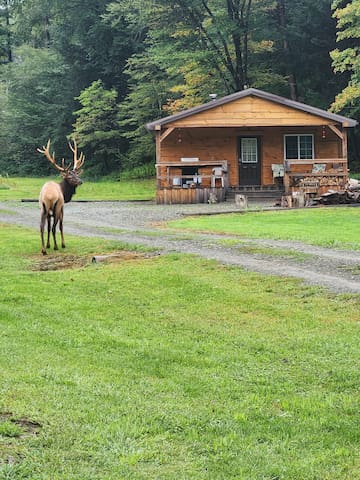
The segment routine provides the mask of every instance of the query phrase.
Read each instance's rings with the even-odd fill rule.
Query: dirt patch
[[[65,254],[43,256],[39,259],[38,255],[31,265],[31,271],[53,271],[64,270],[79,269],[91,264],[92,263],[120,263],[126,261],[140,260],[151,257],[158,254],[141,253],[129,251],[122,251],[118,252],[114,252],[106,254],[96,254],[92,256],[77,256]]]
[[[48,255],[49,256],[44,256],[39,259],[38,256],[31,266],[31,270],[36,271],[53,271],[71,269],[76,269],[84,267],[85,265],[89,263],[89,258],[71,255],[56,255],[52,256]]]
[[[0,413],[0,465],[2,464],[13,465],[21,461],[24,455],[23,449],[24,447],[24,441],[29,438],[38,435],[42,427],[40,423],[36,422],[24,417],[20,418],[16,418],[13,414],[7,412]]]
[[[4,436],[15,436],[19,438],[23,438],[32,435],[37,435],[39,432],[42,426],[41,424],[28,419],[23,417],[18,419],[14,417],[14,415],[8,412],[0,413],[0,435]],[[10,425],[14,425],[18,427],[18,434],[14,434],[8,435],[6,433],[6,428],[3,433],[1,426],[8,423]]]

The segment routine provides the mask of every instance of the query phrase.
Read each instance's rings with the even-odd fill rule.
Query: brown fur
[[[41,213],[40,231],[42,247],[41,251],[43,255],[46,255],[46,248],[50,248],[50,230],[52,231],[54,246],[54,250],[58,250],[56,238],[56,228],[58,223],[61,236],[61,242],[62,248],[65,248],[63,229],[63,210],[64,204],[69,202],[76,191],[76,187],[82,183],[81,179],[71,170],[69,173],[65,175],[61,183],[51,182],[45,183],[40,192],[39,202]],[[47,242],[45,247],[44,235],[45,223],[47,219]],[[51,226],[51,220],[53,217],[53,222]]]
[[[79,176],[81,173],[81,168],[86,158],[82,152],[78,157],[77,145],[74,140],[73,146],[70,142],[69,146],[74,155],[73,170],[69,165],[65,167],[64,158],[61,166],[55,162],[55,151],[51,156],[50,151],[50,140],[48,140],[46,147],[36,149],[38,152],[45,155],[48,160],[61,174],[63,178],[62,183],[50,182],[45,183],[40,192],[39,203],[41,211],[41,216],[40,229],[42,248],[42,254],[46,255],[46,248],[50,248],[50,229],[52,230],[54,245],[54,250],[58,249],[56,238],[56,229],[58,222],[61,235],[62,248],[65,248],[63,229],[63,210],[64,204],[70,202],[72,197],[76,191],[76,187],[83,184]],[[47,241],[45,248],[44,236],[45,220],[48,226]],[[51,218],[53,218],[53,223],[51,227]]]
[[[56,228],[58,221],[61,235],[62,244],[62,248],[65,248],[63,233],[63,213],[64,199],[60,184],[53,182],[46,182],[42,188],[40,194],[39,201],[41,212],[40,234],[41,234],[42,249],[41,251],[44,256],[47,248],[50,248],[50,240],[51,218],[53,216],[53,224],[52,229],[54,244],[54,250],[58,249],[56,238]],[[48,231],[46,248],[45,247],[44,238],[44,229],[46,219],[48,224]]]

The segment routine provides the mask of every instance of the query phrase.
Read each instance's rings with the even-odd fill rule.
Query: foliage
[[[144,125],[155,118],[209,101],[209,94],[223,95],[251,86],[266,90],[327,109],[337,95],[333,108],[358,117],[358,10],[359,0],[333,2],[335,20],[331,15],[331,0],[304,0],[293,2],[281,0],[176,0],[170,3],[166,0],[88,0],[84,9],[84,2],[69,0],[0,0],[0,172],[22,174],[48,174],[49,166],[39,160],[34,147],[51,139],[59,157],[66,155],[66,138],[86,127],[86,135],[81,134],[93,174],[101,175],[154,162],[155,146]],[[112,115],[99,130],[94,121],[95,109],[87,110],[79,103],[92,94],[96,84],[103,97],[100,103],[111,105]],[[353,136],[349,145],[353,158],[360,158],[358,137]],[[336,19],[338,24],[339,49],[335,48]],[[332,71],[329,51],[333,51],[332,58],[336,74]]]
[[[117,95],[115,88],[108,90],[105,89],[102,82],[99,80],[92,83],[87,89],[83,90],[78,98],[82,108],[74,113],[76,120],[74,125],[73,136],[77,140],[80,147],[82,147],[87,154],[86,167],[89,172],[101,174],[120,168],[120,157],[121,149],[124,145],[119,132],[117,117],[118,116]]]
[[[5,64],[12,61],[13,57],[12,47],[11,36],[10,14],[11,0],[1,0],[0,5],[0,63]]]
[[[51,31],[53,20],[52,16],[53,0],[12,0],[10,11],[12,23],[12,33],[14,45],[26,44],[36,48],[49,48],[53,40]]]
[[[145,129],[145,124],[153,119],[163,115],[162,106],[166,100],[165,94],[167,82],[164,78],[164,73],[159,65],[155,56],[148,52],[147,54],[134,56],[128,61],[127,65],[126,72],[129,77],[129,93],[119,107],[119,122],[121,134],[129,143],[129,150],[127,153],[127,159],[124,159],[124,164],[127,169],[148,163],[154,163],[155,151],[154,141],[152,137]]]
[[[154,164],[150,163],[147,163],[147,164],[127,170],[122,171],[121,176],[121,180],[138,179],[155,178],[156,172]]]
[[[360,49],[359,45],[360,33],[360,0],[352,0],[345,5],[342,9],[339,5],[340,1],[335,1],[333,5],[335,9],[334,16],[337,20],[337,29],[338,27],[337,41],[342,43],[345,48],[332,50],[331,55],[333,62],[334,70],[341,73],[346,72],[350,72],[350,78],[348,84],[338,96],[332,106],[334,111],[344,111],[349,115],[360,116]]]
[[[79,92],[86,88],[93,82],[100,79],[107,89],[115,88],[119,94],[119,98],[123,98],[126,87],[123,69],[127,58],[132,54],[133,44],[125,22],[121,21],[116,25],[109,25],[104,19],[107,10],[108,0],[87,0],[85,9],[83,2],[70,0],[50,0],[53,4],[53,13],[52,40],[53,48],[63,56],[66,63],[72,66],[73,80],[77,86],[76,90]]]
[[[2,126],[0,134],[4,141],[1,147],[0,170],[9,174],[18,173],[33,175],[49,171],[50,167],[36,151],[36,147],[45,143],[49,137],[55,147],[61,143],[62,148],[56,150],[61,155],[66,147],[64,125],[69,106],[63,101],[71,87],[68,68],[61,62],[61,58],[52,50],[37,49],[27,46],[23,46],[15,51],[16,57],[16,64],[7,65],[0,79],[0,96],[3,108],[0,114]]]
[[[328,0],[317,2],[306,0],[287,4],[283,26],[279,19],[279,4],[285,2],[246,1],[236,2],[179,0],[169,5],[166,1],[157,2],[157,8],[151,11],[148,7],[154,2],[144,1],[145,9],[142,18],[149,27],[141,31],[145,39],[142,50],[128,60],[129,87],[131,91],[125,101],[124,124],[128,136],[135,138],[130,143],[130,150],[137,158],[148,158],[142,154],[148,147],[141,125],[152,119],[209,101],[209,94],[223,95],[250,86],[266,89],[287,96],[289,92],[287,85],[290,75],[297,84],[295,100],[302,100],[326,109],[338,91],[327,52],[332,48],[335,29]],[[124,14],[119,5],[125,2],[112,2],[112,20]],[[284,54],[284,35],[288,46],[288,53]],[[150,98],[154,99],[150,106]]]
[[[359,371],[354,358],[358,358],[358,297],[330,295],[287,278],[266,277],[191,257],[176,255],[126,261],[110,265],[91,265],[92,255],[122,250],[125,245],[93,239],[73,239],[66,254],[60,252],[45,259],[33,254],[39,247],[33,230],[0,226],[0,267],[7,281],[1,284],[0,324],[1,328],[0,385],[0,413],[9,412],[14,420],[23,419],[23,426],[13,435],[6,417],[0,432],[0,478],[65,480],[70,478],[83,480],[118,479],[245,479],[282,478],[289,480],[324,478],[360,480],[357,459],[359,421]],[[61,270],[45,270],[51,259],[68,267]],[[38,426],[36,434],[26,429],[26,422]],[[53,285],[61,289],[54,302]],[[81,260],[84,267],[68,268],[75,263]]]
[[[334,71],[347,77],[347,84],[337,96],[331,106],[332,110],[360,120],[360,49],[359,45],[360,31],[360,0],[352,0],[345,3],[337,0],[333,2],[334,16],[337,20],[337,40],[340,44],[341,48],[334,49],[330,54],[333,61]],[[350,163],[355,169],[360,169],[360,132],[358,128],[356,132],[351,132],[350,137]]]
[[[326,109],[332,101],[339,88],[332,71],[329,51],[334,47],[335,25],[331,15],[330,0],[322,0],[315,2],[311,0],[304,0],[300,2],[291,2],[283,0],[277,0],[275,9],[271,9],[269,13],[276,26],[276,49],[274,53],[273,61],[288,79],[289,89],[293,99],[301,101]],[[283,90],[285,97],[287,92]]]

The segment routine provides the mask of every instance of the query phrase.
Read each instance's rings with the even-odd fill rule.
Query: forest
[[[87,157],[87,175],[98,177],[138,168],[150,172],[154,162],[154,145],[152,136],[145,130],[145,124],[158,118],[208,101],[210,94],[225,95],[250,87],[260,89],[360,120],[360,0],[70,0],[0,0],[0,175],[40,176],[49,174],[51,166],[35,150],[50,138],[58,159],[68,155],[67,140],[74,137]],[[360,172],[360,136],[358,127],[350,136],[350,167]]]

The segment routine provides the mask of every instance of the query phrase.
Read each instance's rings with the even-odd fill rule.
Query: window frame
[[[314,134],[311,134],[308,133],[304,134],[284,134],[284,160],[287,161],[295,161],[314,160],[315,158],[314,153],[315,155],[314,140]],[[311,158],[301,158],[300,155],[300,138],[302,137],[311,137]],[[297,137],[297,158],[287,158],[287,156],[286,139],[289,137]]]

